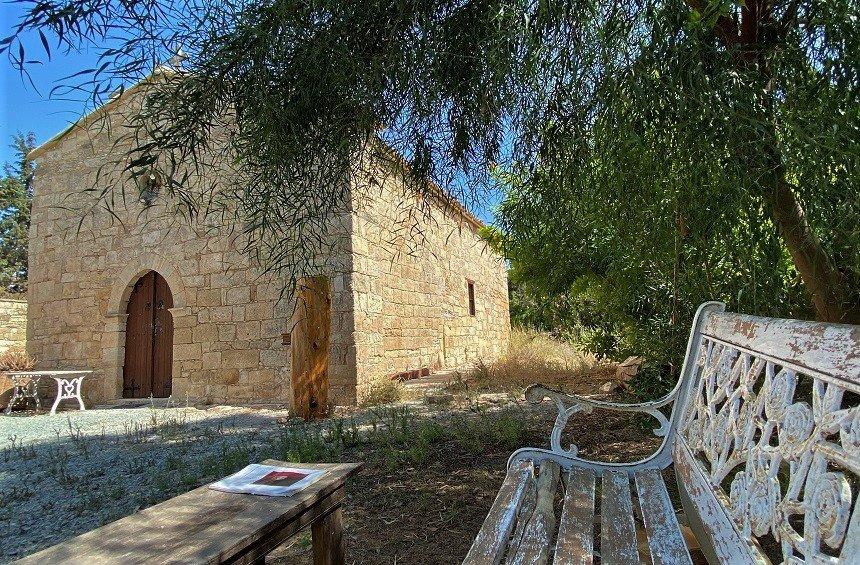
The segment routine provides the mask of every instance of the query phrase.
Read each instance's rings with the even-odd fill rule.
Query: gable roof
[[[127,89],[123,89],[119,92],[109,97],[108,101],[79,118],[65,129],[56,134],[32,150],[27,154],[27,158],[31,160],[35,160],[55,148],[59,143],[63,139],[73,132],[84,129],[96,120],[117,106],[123,101],[127,100],[131,95],[152,82],[156,75],[161,72],[173,72],[168,69],[158,69],[147,77],[139,81]]]
[[[28,159],[35,160],[54,149],[64,138],[76,131],[85,129],[97,119],[103,116],[129,98],[135,93],[151,83],[160,76],[173,74],[179,72],[167,66],[159,66],[151,74],[130,87],[111,96],[108,101],[78,119],[66,128],[32,150],[27,155]],[[476,229],[486,227],[484,223],[468,210],[460,200],[428,178],[427,182],[432,194],[441,200],[444,208],[449,208],[455,211],[468,223]],[[405,157],[377,136],[377,143],[382,152],[392,159],[396,165],[410,171],[411,167]]]

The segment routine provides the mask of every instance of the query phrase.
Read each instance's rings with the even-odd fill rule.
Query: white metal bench
[[[723,303],[704,303],[696,314],[679,383],[673,391],[659,401],[622,405],[567,395],[533,384],[525,394],[531,402],[553,399],[559,411],[550,439],[550,449],[525,448],[512,453],[505,481],[464,563],[493,563],[592,563],[596,555],[602,563],[688,563],[692,561],[660,470],[673,466],[687,522],[709,563],[770,563],[759,542],[767,536],[771,547],[786,563],[860,563],[860,504],[856,504],[860,464],[860,327],[757,317],[724,312]],[[649,457],[627,464],[590,461],[579,457],[576,446],[563,447],[561,436],[571,414],[596,409],[648,413],[660,423],[654,434],[664,437],[658,450]],[[564,491],[557,528],[554,501],[558,490]],[[559,480],[563,468],[567,480]]]

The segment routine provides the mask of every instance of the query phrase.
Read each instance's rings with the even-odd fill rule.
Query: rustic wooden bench
[[[327,470],[326,475],[291,497],[272,497],[220,492],[203,486],[134,514],[31,555],[17,562],[22,564],[73,563],[264,563],[265,555],[289,538],[310,525],[312,529],[314,565],[335,565],[344,563],[344,549],[342,533],[342,508],[345,480],[360,470],[361,464],[291,464],[267,459],[264,464]]]
[[[696,314],[679,383],[669,395],[652,402],[622,405],[562,394],[534,384],[525,393],[530,402],[554,401],[558,410],[548,449],[526,448],[514,452],[509,461],[508,473],[486,519],[464,563],[552,563],[591,563],[598,556],[601,563],[691,563],[691,557],[661,471],[673,465],[685,519],[708,563],[769,563],[769,557],[792,563],[860,563],[860,504],[856,504],[860,466],[860,327],[765,318],[723,312],[723,303],[704,303]],[[630,463],[597,462],[578,457],[576,446],[562,447],[562,433],[572,414],[595,409],[645,413],[660,423],[654,434],[663,438],[660,447],[649,457]],[[561,509],[556,528],[556,497],[558,489]]]

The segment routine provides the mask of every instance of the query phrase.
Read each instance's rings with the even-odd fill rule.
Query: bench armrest
[[[656,468],[664,466],[662,460],[654,460],[655,456],[664,450],[665,440],[658,453],[640,461],[627,464],[622,464],[587,460],[578,457],[578,447],[573,443],[566,449],[561,446],[561,435],[570,417],[577,412],[589,413],[595,408],[621,412],[637,412],[647,414],[656,419],[660,425],[652,431],[656,437],[665,437],[670,429],[670,421],[659,409],[670,404],[676,399],[680,386],[680,381],[669,394],[657,400],[639,403],[616,403],[597,400],[577,395],[569,394],[551,389],[539,384],[530,385],[525,392],[525,397],[530,403],[538,404],[547,398],[554,402],[558,411],[550,439],[550,450],[531,448],[517,450],[510,458],[509,463],[525,459],[553,459],[567,469],[573,466],[582,466],[597,469],[634,467],[651,460]]]
[[[533,384],[526,389],[524,394],[527,400],[533,404],[538,404],[546,398],[555,401],[560,416],[565,410],[573,409],[568,416],[580,411],[589,413],[595,408],[621,412],[639,412],[651,415],[661,423],[660,428],[654,430],[654,434],[661,437],[668,432],[669,423],[664,414],[659,409],[672,403],[677,395],[678,386],[665,396],[657,400],[638,403],[617,403],[602,401],[578,395],[565,393],[551,389],[539,384]]]

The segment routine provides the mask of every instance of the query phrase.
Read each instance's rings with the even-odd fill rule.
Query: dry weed
[[[592,354],[584,353],[571,344],[554,338],[545,333],[515,328],[512,332],[508,355],[493,363],[480,363],[475,373],[474,380],[476,386],[483,389],[506,390],[519,390],[533,383],[540,383],[550,387],[574,393],[589,394],[596,392],[603,383],[613,380],[617,363],[606,359],[599,359]]]
[[[403,387],[401,383],[386,377],[380,377],[360,387],[359,392],[359,406],[366,407],[390,404],[397,402],[403,398]]]
[[[12,348],[0,354],[0,408],[5,408],[10,400],[12,395],[12,380],[4,374],[7,372],[16,371],[26,371],[34,369],[36,365],[36,359],[30,356],[22,348]]]
[[[28,371],[34,369],[36,365],[36,359],[27,354],[25,350],[18,348],[12,348],[0,354],[0,372],[15,371]]]

